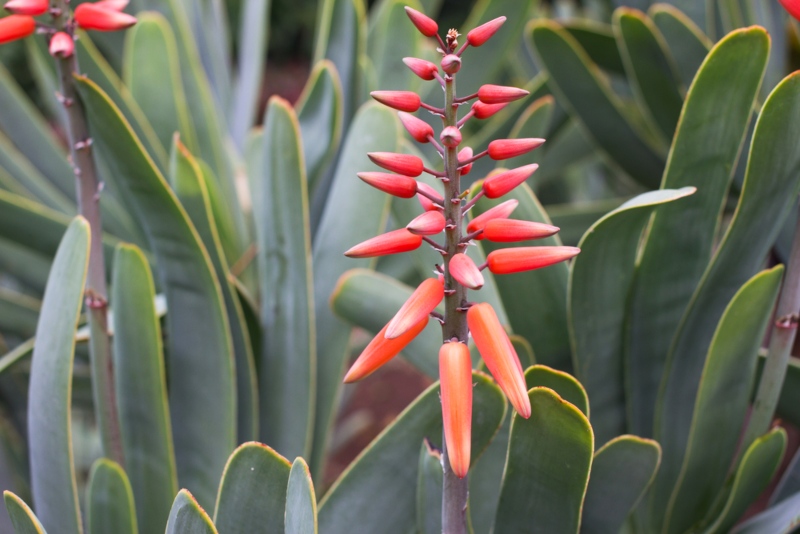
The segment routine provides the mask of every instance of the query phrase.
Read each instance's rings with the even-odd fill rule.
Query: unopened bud
[[[488,154],[492,160],[503,160],[513,158],[524,154],[537,148],[543,144],[546,140],[538,138],[525,138],[521,139],[503,139],[492,141],[488,147]]]
[[[460,144],[462,140],[462,136],[460,130],[455,126],[446,126],[442,131],[440,135],[440,140],[445,147],[451,148],[455,148]]]
[[[46,13],[49,7],[49,0],[11,0],[4,5],[6,10],[17,15],[38,16]]]
[[[428,81],[435,79],[435,75],[438,71],[438,67],[432,62],[417,58],[407,57],[403,59],[403,61],[409,69],[422,79]]]
[[[410,20],[421,33],[427,37],[431,37],[437,34],[438,28],[438,24],[431,18],[418,11],[406,6],[405,10]]]
[[[71,36],[64,32],[56,32],[51,39],[49,47],[49,52],[52,56],[62,58],[67,58],[72,56],[74,52],[74,41]]]
[[[398,115],[403,125],[410,135],[417,141],[421,143],[425,143],[429,142],[429,135],[431,138],[434,134],[433,128],[426,122],[408,113],[403,112],[399,112]]]
[[[454,54],[448,54],[442,59],[441,64],[442,70],[446,73],[450,75],[455,74],[460,70],[461,66],[461,58]]]
[[[459,152],[457,157],[459,164],[470,159],[473,157],[473,151],[471,147],[463,147]],[[460,172],[461,176],[467,175],[472,169],[473,164],[471,163],[460,168]]]
[[[482,120],[489,118],[507,106],[509,103],[491,104],[487,104],[479,100],[473,103],[472,108],[473,114],[477,119]]]
[[[135,24],[137,20],[134,16],[120,12],[113,8],[95,4],[85,3],[76,7],[74,14],[75,21],[79,27],[87,30],[108,31],[115,31],[127,28]]]
[[[475,47],[479,47],[491,38],[507,19],[504,15],[479,26],[468,32],[467,39],[470,45]]]
[[[528,95],[529,91],[520,88],[487,84],[480,87],[478,91],[478,96],[481,102],[488,104],[498,104],[511,102],[522,98]]]
[[[373,91],[370,94],[375,100],[387,106],[400,111],[411,112],[417,111],[420,106],[421,100],[419,95],[411,91]]]
[[[3,44],[32,35],[35,31],[36,25],[35,21],[32,16],[18,15],[11,15],[0,19],[0,44]]]

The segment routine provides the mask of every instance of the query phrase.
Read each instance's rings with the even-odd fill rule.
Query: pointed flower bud
[[[476,345],[488,369],[515,409],[522,417],[529,418],[531,414],[531,408],[524,376],[517,354],[505,331],[500,323],[494,310],[488,303],[481,303],[471,306],[467,313],[467,322]]]
[[[10,0],[4,6],[7,11],[18,15],[37,16],[44,14],[49,10],[49,0]]]
[[[487,104],[479,100],[474,102],[471,108],[475,117],[480,120],[486,119],[492,116],[507,106],[509,103],[491,104]]]
[[[429,142],[428,137],[434,135],[434,131],[431,125],[409,113],[399,112],[398,115],[401,121],[401,122],[412,138],[421,143],[425,143]]]
[[[486,197],[493,199],[501,197],[514,189],[522,183],[538,169],[538,164],[532,164],[492,175],[486,178],[483,183],[483,187]]]
[[[442,212],[435,210],[430,211],[426,211],[411,221],[406,227],[407,230],[417,235],[425,236],[438,234],[442,232],[446,225],[446,220]]]
[[[545,238],[553,235],[560,231],[558,227],[542,223],[521,220],[503,219],[495,219],[487,222],[484,229],[483,237],[494,242],[513,242]]]
[[[412,155],[384,152],[374,152],[368,153],[368,157],[377,165],[390,171],[407,176],[416,177],[423,173],[424,165],[422,160],[418,157]]]
[[[450,273],[457,282],[470,289],[477,290],[481,288],[484,284],[484,278],[481,272],[470,257],[463,253],[457,253],[450,259],[449,266]]]
[[[536,246],[534,247],[523,247],[502,249],[491,252],[487,257],[488,267],[493,274],[509,274],[542,268],[570,259],[580,253],[580,249],[575,247],[559,246]]]
[[[422,242],[422,237],[413,234],[403,228],[383,234],[367,240],[349,249],[344,255],[353,258],[367,258],[406,252],[419,248]]]
[[[393,339],[387,339],[385,335],[388,325],[383,328],[368,345],[354,363],[344,378],[344,383],[352,383],[368,376],[401,352],[427,325],[429,318],[426,316],[403,335]]]
[[[438,28],[438,24],[431,18],[418,11],[406,6],[405,10],[409,18],[414,25],[421,33],[427,37],[432,37],[437,34]]]
[[[95,2],[94,5],[105,9],[109,9],[115,11],[121,11],[129,4],[129,0],[100,0],[102,1]]]
[[[469,350],[465,344],[460,342],[448,342],[441,346],[439,354],[439,367],[443,424],[446,444],[451,467],[454,473],[460,478],[464,478],[467,474],[470,466],[471,443],[472,403],[473,388],[471,360]]]
[[[461,58],[454,54],[448,54],[442,59],[441,64],[442,70],[446,73],[450,75],[456,74],[460,70],[461,66]]]
[[[36,25],[35,21],[31,16],[17,15],[11,15],[0,19],[0,44],[4,44],[9,42],[29,36],[35,32]]]
[[[411,91],[373,91],[370,94],[375,100],[387,106],[400,111],[411,112],[417,111],[420,107],[421,100],[419,95]]]
[[[407,57],[402,60],[411,71],[423,80],[430,81],[435,79],[435,74],[438,73],[438,67],[432,62],[417,58]]]
[[[401,198],[413,198],[417,193],[417,183],[415,179],[411,177],[381,172],[362,172],[357,174],[360,179],[375,188],[394,196]]]
[[[800,3],[796,0],[779,0],[788,13],[794,18],[800,22]]]
[[[74,52],[74,40],[70,35],[64,32],[56,32],[51,39],[49,47],[49,52],[52,56],[62,58],[67,58],[72,56]]]
[[[468,32],[467,39],[470,45],[476,47],[480,46],[490,39],[503,24],[506,20],[506,16],[501,16],[479,26]]]
[[[435,205],[441,206],[444,204],[444,200],[433,187],[423,182],[417,182],[417,190],[425,193],[428,195],[419,194],[417,195],[420,203],[425,211],[431,211],[441,209]],[[432,200],[428,197],[433,197],[436,199],[436,203]]]
[[[134,16],[118,11],[112,8],[90,3],[83,3],[76,7],[74,11],[74,17],[77,25],[86,30],[111,31],[115,31],[127,28],[135,24],[137,20]]]
[[[445,147],[451,148],[455,148],[461,143],[462,139],[462,135],[459,129],[455,126],[446,126],[442,131],[440,135],[440,140]]]
[[[538,138],[523,138],[521,139],[503,139],[492,141],[488,147],[488,153],[490,157],[495,160],[501,160],[510,159],[522,155],[535,149],[542,145],[546,140]]]
[[[523,89],[514,87],[487,84],[480,87],[478,91],[478,97],[480,101],[486,104],[498,104],[511,102],[527,96],[529,92]]]
[[[471,147],[463,147],[459,152],[457,156],[458,161],[461,162],[468,160],[473,157],[473,151]],[[472,163],[460,168],[460,175],[463,176],[467,175],[472,169],[473,164]]]
[[[428,278],[420,284],[389,323],[385,336],[388,339],[393,339],[402,335],[425,317],[426,317],[437,307],[444,297],[444,283],[437,278]]]
[[[488,210],[482,214],[472,219],[467,226],[467,230],[470,234],[478,231],[483,230],[488,221],[495,219],[504,219],[509,217],[519,203],[517,200],[511,199],[500,204]],[[474,239],[483,239],[483,233]]]

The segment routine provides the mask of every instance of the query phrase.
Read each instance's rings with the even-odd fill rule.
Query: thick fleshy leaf
[[[586,392],[582,385],[572,375],[551,368],[543,365],[535,365],[525,370],[525,378],[528,389],[532,389],[536,387],[545,387],[553,390],[564,400],[572,404],[577,408],[588,418],[590,414],[588,397]]]
[[[140,250],[131,245],[119,245],[115,257],[111,301],[113,307],[112,324],[114,330],[113,347],[117,401],[126,471],[129,477],[136,505],[137,522],[142,532],[156,531],[162,529],[169,515],[172,500],[178,489],[177,478],[170,423],[161,329],[154,305],[154,282],[147,262]]]
[[[309,468],[302,458],[297,458],[292,465],[289,477],[287,489],[285,519],[285,534],[317,534],[318,530],[317,517],[317,501]]]
[[[727,476],[739,442],[743,422],[747,413],[759,349],[770,319],[783,276],[783,266],[758,274],[742,287],[729,304],[718,325],[709,349],[697,395],[687,448],[678,480],[672,494],[666,515],[665,533],[683,533],[702,518],[711,507]]]
[[[509,134],[509,138],[543,138],[547,135],[554,112],[555,101],[551,94],[540,98],[531,103],[522,113]],[[506,161],[502,164],[510,169],[533,163],[539,163],[543,157],[542,151],[533,151],[526,154]]]
[[[90,80],[78,77],[77,82],[87,109],[96,149],[106,154],[114,175],[137,208],[137,217],[147,232],[150,245],[157,258],[160,278],[165,291],[169,312],[167,328],[170,386],[170,404],[177,465],[180,485],[193,490],[202,505],[213,503],[218,480],[235,440],[236,409],[233,351],[222,294],[208,253],[183,208],[113,104]]]
[[[680,190],[663,190],[646,193],[627,202],[601,219],[589,229],[580,243],[581,253],[574,261],[570,275],[569,308],[570,333],[577,376],[587,390],[592,407],[592,425],[599,442],[605,442],[626,431],[626,417],[623,348],[623,335],[628,295],[642,233],[654,211],[669,203],[691,195],[695,189],[688,187]]]
[[[580,45],[587,53],[593,62],[602,69],[618,75],[625,75],[625,68],[613,28],[610,24],[606,24],[583,18],[577,18],[564,21],[563,27]]]
[[[91,471],[87,493],[87,534],[134,534],[138,533],[136,513],[134,507],[134,498],[130,483],[124,470],[119,465],[108,459],[102,458],[95,462]]]
[[[288,461],[266,445],[252,442],[241,445],[233,452],[227,464],[220,484],[213,522],[222,533],[245,534],[256,532],[280,534],[284,532],[287,486],[289,480],[291,465]]]
[[[7,490],[3,493],[6,509],[9,515],[16,534],[46,534],[45,530],[29,506],[16,495],[10,491]]]
[[[426,437],[436,444],[441,444],[442,428],[441,407],[438,383],[431,386],[364,450],[327,493],[320,504],[320,531],[334,533],[352,532],[354,524],[366,532],[381,532],[386,534],[407,533],[415,528],[416,508],[417,467],[419,456],[419,445]],[[506,403],[502,393],[488,376],[475,371],[472,378],[476,385],[473,394],[472,458],[474,462],[492,439],[501,423],[506,411]],[[370,499],[364,499],[363,495],[370,495]],[[400,471],[398,465],[405,466]]]
[[[218,534],[217,530],[206,512],[198,503],[188,490],[182,489],[177,495],[172,505],[166,528],[165,534]]]
[[[797,493],[774,506],[738,525],[732,532],[732,534],[760,534],[768,532],[772,534],[789,534],[794,531],[798,524],[800,524],[800,493]]]
[[[418,90],[422,81],[401,63],[404,57],[420,57],[423,36],[409,21],[405,8],[407,6],[417,10],[422,9],[417,0],[406,1],[402,0],[386,0],[379,3],[369,17],[369,29],[366,51],[376,68],[376,77],[380,82],[380,90]]]
[[[490,532],[496,516],[509,442],[511,421],[514,416],[513,411],[509,410],[500,428],[482,456],[475,462],[470,471],[469,478],[469,514],[474,532]]]
[[[681,11],[668,4],[660,3],[653,5],[648,11],[649,16],[660,32],[670,51],[673,58],[684,87],[689,88],[697,72],[702,64],[712,45],[709,39],[696,24]]]
[[[259,383],[262,387],[259,410],[260,439],[286,457],[309,456],[314,415],[316,352],[316,329],[314,321],[314,297],[307,181],[298,121],[293,109],[283,99],[271,98],[267,108],[262,149],[266,157],[261,174],[253,176],[253,214],[256,228],[259,272],[262,290],[261,307],[261,322],[264,338],[258,358]]]
[[[594,448],[594,440],[589,421],[575,406],[563,400],[552,389],[537,387],[529,392],[532,414],[527,420],[517,416],[513,418],[509,448],[494,528],[495,532],[518,532],[564,534],[577,532],[581,517],[581,510],[587,486]]]
[[[420,534],[440,534],[442,530],[442,507],[443,473],[441,451],[434,448],[426,438],[422,444],[419,457],[416,494],[416,532]]]
[[[58,249],[45,292],[32,361],[29,391],[28,425],[32,494],[36,504],[38,516],[46,530],[68,534],[80,534],[82,530],[73,459],[70,420],[72,377],[75,344],[74,335],[83,299],[84,285],[88,263],[90,236],[89,223],[78,216],[69,226]]]
[[[794,454],[792,459],[781,476],[780,480],[770,497],[769,505],[773,505],[791,497],[800,491],[800,450]]]

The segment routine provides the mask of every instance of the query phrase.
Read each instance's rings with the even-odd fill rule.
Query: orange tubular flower
[[[422,244],[422,236],[415,235],[404,228],[383,234],[367,240],[349,249],[344,255],[353,258],[367,258],[406,252],[417,249]]]
[[[435,76],[438,72],[438,67],[432,62],[417,58],[407,57],[402,60],[412,72],[422,79],[428,81],[434,80]]]
[[[517,200],[512,199],[504,202],[488,210],[470,221],[467,227],[467,232],[471,234],[483,229],[488,221],[495,219],[504,219],[509,217],[519,203]],[[481,234],[474,238],[479,240],[484,238],[483,234]]]
[[[420,107],[421,99],[419,95],[410,91],[373,91],[370,94],[375,100],[387,106],[400,111],[411,112],[417,111]]]
[[[556,234],[560,229],[554,226],[546,224],[521,220],[505,219],[495,219],[487,222],[484,228],[483,237],[494,242],[513,242],[537,239],[548,237]]]
[[[362,172],[357,174],[360,179],[366,183],[384,192],[400,198],[413,198],[417,193],[417,181],[413,178],[406,176],[380,172]]]
[[[486,196],[491,199],[496,199],[508,193],[527,180],[538,168],[538,164],[532,164],[489,176],[485,180],[483,184],[483,190]]]
[[[528,95],[528,91],[520,88],[487,84],[480,87],[478,93],[479,101],[485,104],[497,104],[508,103],[522,98]]]
[[[75,7],[74,16],[77,25],[86,30],[109,31],[115,31],[127,28],[135,24],[138,20],[133,16],[119,11],[108,5],[85,3]]]
[[[404,334],[394,339],[386,339],[385,334],[388,324],[377,334],[364,350],[345,376],[344,383],[351,383],[362,379],[371,374],[398,354],[426,327],[429,319],[427,315]]]
[[[519,415],[528,419],[532,413],[526,384],[519,359],[493,308],[487,303],[481,303],[471,306],[467,313],[468,326],[477,347],[487,367]]]
[[[422,282],[400,309],[389,323],[385,335],[386,339],[393,339],[401,336],[411,329],[420,321],[429,315],[444,298],[444,282],[437,278],[429,278]]]
[[[4,5],[5,10],[18,15],[37,16],[45,14],[49,8],[49,0],[11,0]]]
[[[576,247],[558,246],[540,246],[538,247],[522,247],[497,250],[490,253],[487,258],[488,267],[493,274],[509,274],[542,268],[570,259],[580,253],[580,249]]]
[[[475,264],[472,259],[463,253],[457,253],[450,259],[449,266],[450,273],[457,282],[470,289],[477,290],[481,288],[484,284],[484,278],[481,272]]]
[[[30,16],[18,15],[11,15],[0,19],[0,44],[3,44],[32,35],[35,32],[36,26],[35,20]]]
[[[71,36],[64,32],[56,32],[51,39],[49,47],[49,52],[52,56],[62,58],[67,58],[73,55],[74,51],[74,41]]]
[[[433,210],[427,211],[412,220],[406,227],[407,230],[417,235],[426,236],[438,234],[442,232],[447,224],[444,216],[439,210]]]
[[[473,389],[470,351],[464,343],[456,342],[448,342],[441,347],[439,355],[439,364],[442,410],[445,439],[451,467],[454,473],[460,478],[464,478],[467,474],[470,466],[471,444],[472,398]]]
[[[412,138],[421,143],[425,143],[429,142],[429,137],[434,137],[434,130],[429,124],[418,118],[406,112],[399,112],[398,115],[401,121],[401,122]]]
[[[467,39],[471,46],[478,47],[485,43],[493,36],[506,20],[506,16],[501,16],[479,26],[468,32]]]
[[[411,177],[416,177],[422,174],[424,167],[422,160],[418,157],[410,155],[404,154],[385,152],[374,152],[367,155],[373,163],[387,170]]]
[[[524,138],[522,139],[505,139],[492,141],[488,147],[488,153],[491,159],[498,160],[503,160],[513,158],[522,155],[535,149],[542,145],[546,140],[538,138]]]
[[[407,15],[416,28],[426,37],[432,37],[437,34],[438,28],[438,24],[432,19],[420,12],[409,7],[404,7]]]
[[[788,13],[794,18],[800,22],[800,1],[796,0],[779,0]]]

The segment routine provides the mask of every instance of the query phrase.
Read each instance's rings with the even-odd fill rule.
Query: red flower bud
[[[389,107],[402,111],[409,112],[413,112],[418,110],[420,106],[421,100],[419,95],[411,91],[373,91],[370,94],[375,100]]]
[[[77,25],[86,30],[111,31],[115,31],[127,28],[135,24],[137,20],[134,16],[120,12],[113,8],[95,4],[85,3],[75,7],[74,16]]]
[[[0,44],[4,44],[12,41],[26,37],[34,33],[36,28],[35,20],[31,16],[15,15],[11,15],[0,19]]]
[[[434,136],[434,130],[428,123],[408,113],[403,112],[399,112],[398,115],[403,125],[410,135],[418,142],[425,143],[429,142],[428,136]]]
[[[800,2],[797,0],[779,0],[788,13],[794,18],[800,22]]]
[[[470,289],[477,290],[481,288],[484,284],[484,278],[481,272],[470,257],[463,253],[457,253],[450,259],[449,266],[450,273],[457,282]]]
[[[511,191],[522,183],[538,169],[538,164],[532,164],[492,175],[486,178],[483,183],[483,187],[486,197],[493,199],[501,197]]]
[[[488,147],[488,153],[490,157],[495,160],[503,160],[513,158],[522,155],[535,149],[542,145],[546,140],[538,138],[524,138],[522,139],[504,139],[492,141]]]
[[[536,246],[534,247],[523,247],[502,249],[491,252],[487,257],[488,267],[493,274],[509,274],[542,268],[570,259],[580,253],[580,249],[575,247],[559,246]]]
[[[460,342],[448,342],[441,346],[439,357],[439,367],[443,423],[446,443],[450,464],[453,471],[459,478],[464,478],[467,474],[470,466],[471,444],[472,401],[473,390],[471,358],[469,350],[465,344]]]
[[[467,39],[470,45],[475,47],[479,47],[491,38],[507,19],[504,15],[479,26],[468,32]]]
[[[94,5],[106,9],[117,11],[122,11],[128,4],[130,0],[100,0],[102,1],[95,2]]]
[[[438,24],[429,17],[418,11],[406,6],[405,10],[409,18],[414,25],[421,33],[427,37],[432,37],[437,34],[438,28]]]
[[[375,188],[394,196],[402,198],[413,198],[417,193],[417,183],[415,179],[411,177],[381,172],[363,172],[356,174],[360,179]]]
[[[542,223],[519,220],[505,219],[495,219],[487,222],[484,227],[483,237],[494,242],[513,242],[537,239],[548,237],[554,235],[559,231],[558,227]]]
[[[407,176],[416,177],[423,173],[424,165],[420,157],[404,154],[384,152],[368,153],[368,157],[377,165],[390,171]]]
[[[435,79],[435,74],[438,73],[438,67],[432,62],[417,58],[407,57],[402,60],[411,71],[422,79],[428,81]]]
[[[517,412],[524,418],[529,418],[531,414],[530,402],[527,392],[527,387],[519,359],[513,346],[492,307],[487,303],[482,303],[471,306],[467,313],[468,326],[477,347],[487,367]]]
[[[473,157],[473,151],[471,147],[463,147],[459,152],[457,156],[459,163],[468,160]],[[467,175],[472,169],[473,164],[472,163],[460,168],[460,175],[463,176]]]
[[[480,120],[486,119],[492,116],[507,106],[509,103],[491,104],[487,104],[479,100],[474,102],[471,108],[475,117]]]
[[[46,13],[49,8],[49,0],[11,0],[4,5],[6,10],[17,15],[38,16]]]
[[[417,190],[428,194],[428,196],[421,194],[417,195],[420,203],[425,211],[439,210],[440,208],[434,205],[443,206],[444,200],[434,188],[423,182],[417,182]],[[436,203],[428,197],[433,197],[436,199]]]
[[[442,70],[446,73],[451,75],[456,73],[460,70],[461,66],[461,58],[454,54],[448,54],[442,59],[441,64]]]
[[[519,202],[513,199],[504,202],[488,210],[482,214],[472,219],[467,226],[467,230],[470,234],[484,229],[484,227],[488,221],[499,218],[502,219],[508,218],[513,211],[517,206]],[[482,234],[474,239],[484,239]]]
[[[51,39],[49,47],[49,52],[52,56],[62,58],[67,58],[73,55],[74,51],[74,41],[71,36],[64,32],[56,32]]]
[[[368,376],[390,360],[406,347],[426,326],[429,318],[426,316],[403,335],[393,339],[386,339],[385,335],[388,325],[383,328],[373,339],[364,350],[345,376],[344,383],[352,383]]]
[[[462,136],[460,130],[455,126],[446,126],[442,131],[440,135],[440,140],[445,147],[451,148],[455,148],[460,144],[462,140]]]
[[[444,297],[444,283],[437,278],[428,278],[420,284],[389,323],[384,336],[388,339],[393,339],[403,335],[422,319],[426,317],[437,307]]]
[[[413,234],[404,228],[380,235],[356,245],[348,250],[345,255],[352,258],[366,258],[406,252],[419,248],[422,242],[422,237]]]
[[[443,214],[437,210],[430,211],[426,211],[411,221],[406,227],[407,230],[417,235],[425,236],[430,235],[434,235],[442,232],[446,225],[446,220]]]
[[[508,103],[524,97],[528,95],[528,91],[520,88],[487,84],[480,87],[478,91],[478,97],[480,101],[486,104],[495,104]]]

